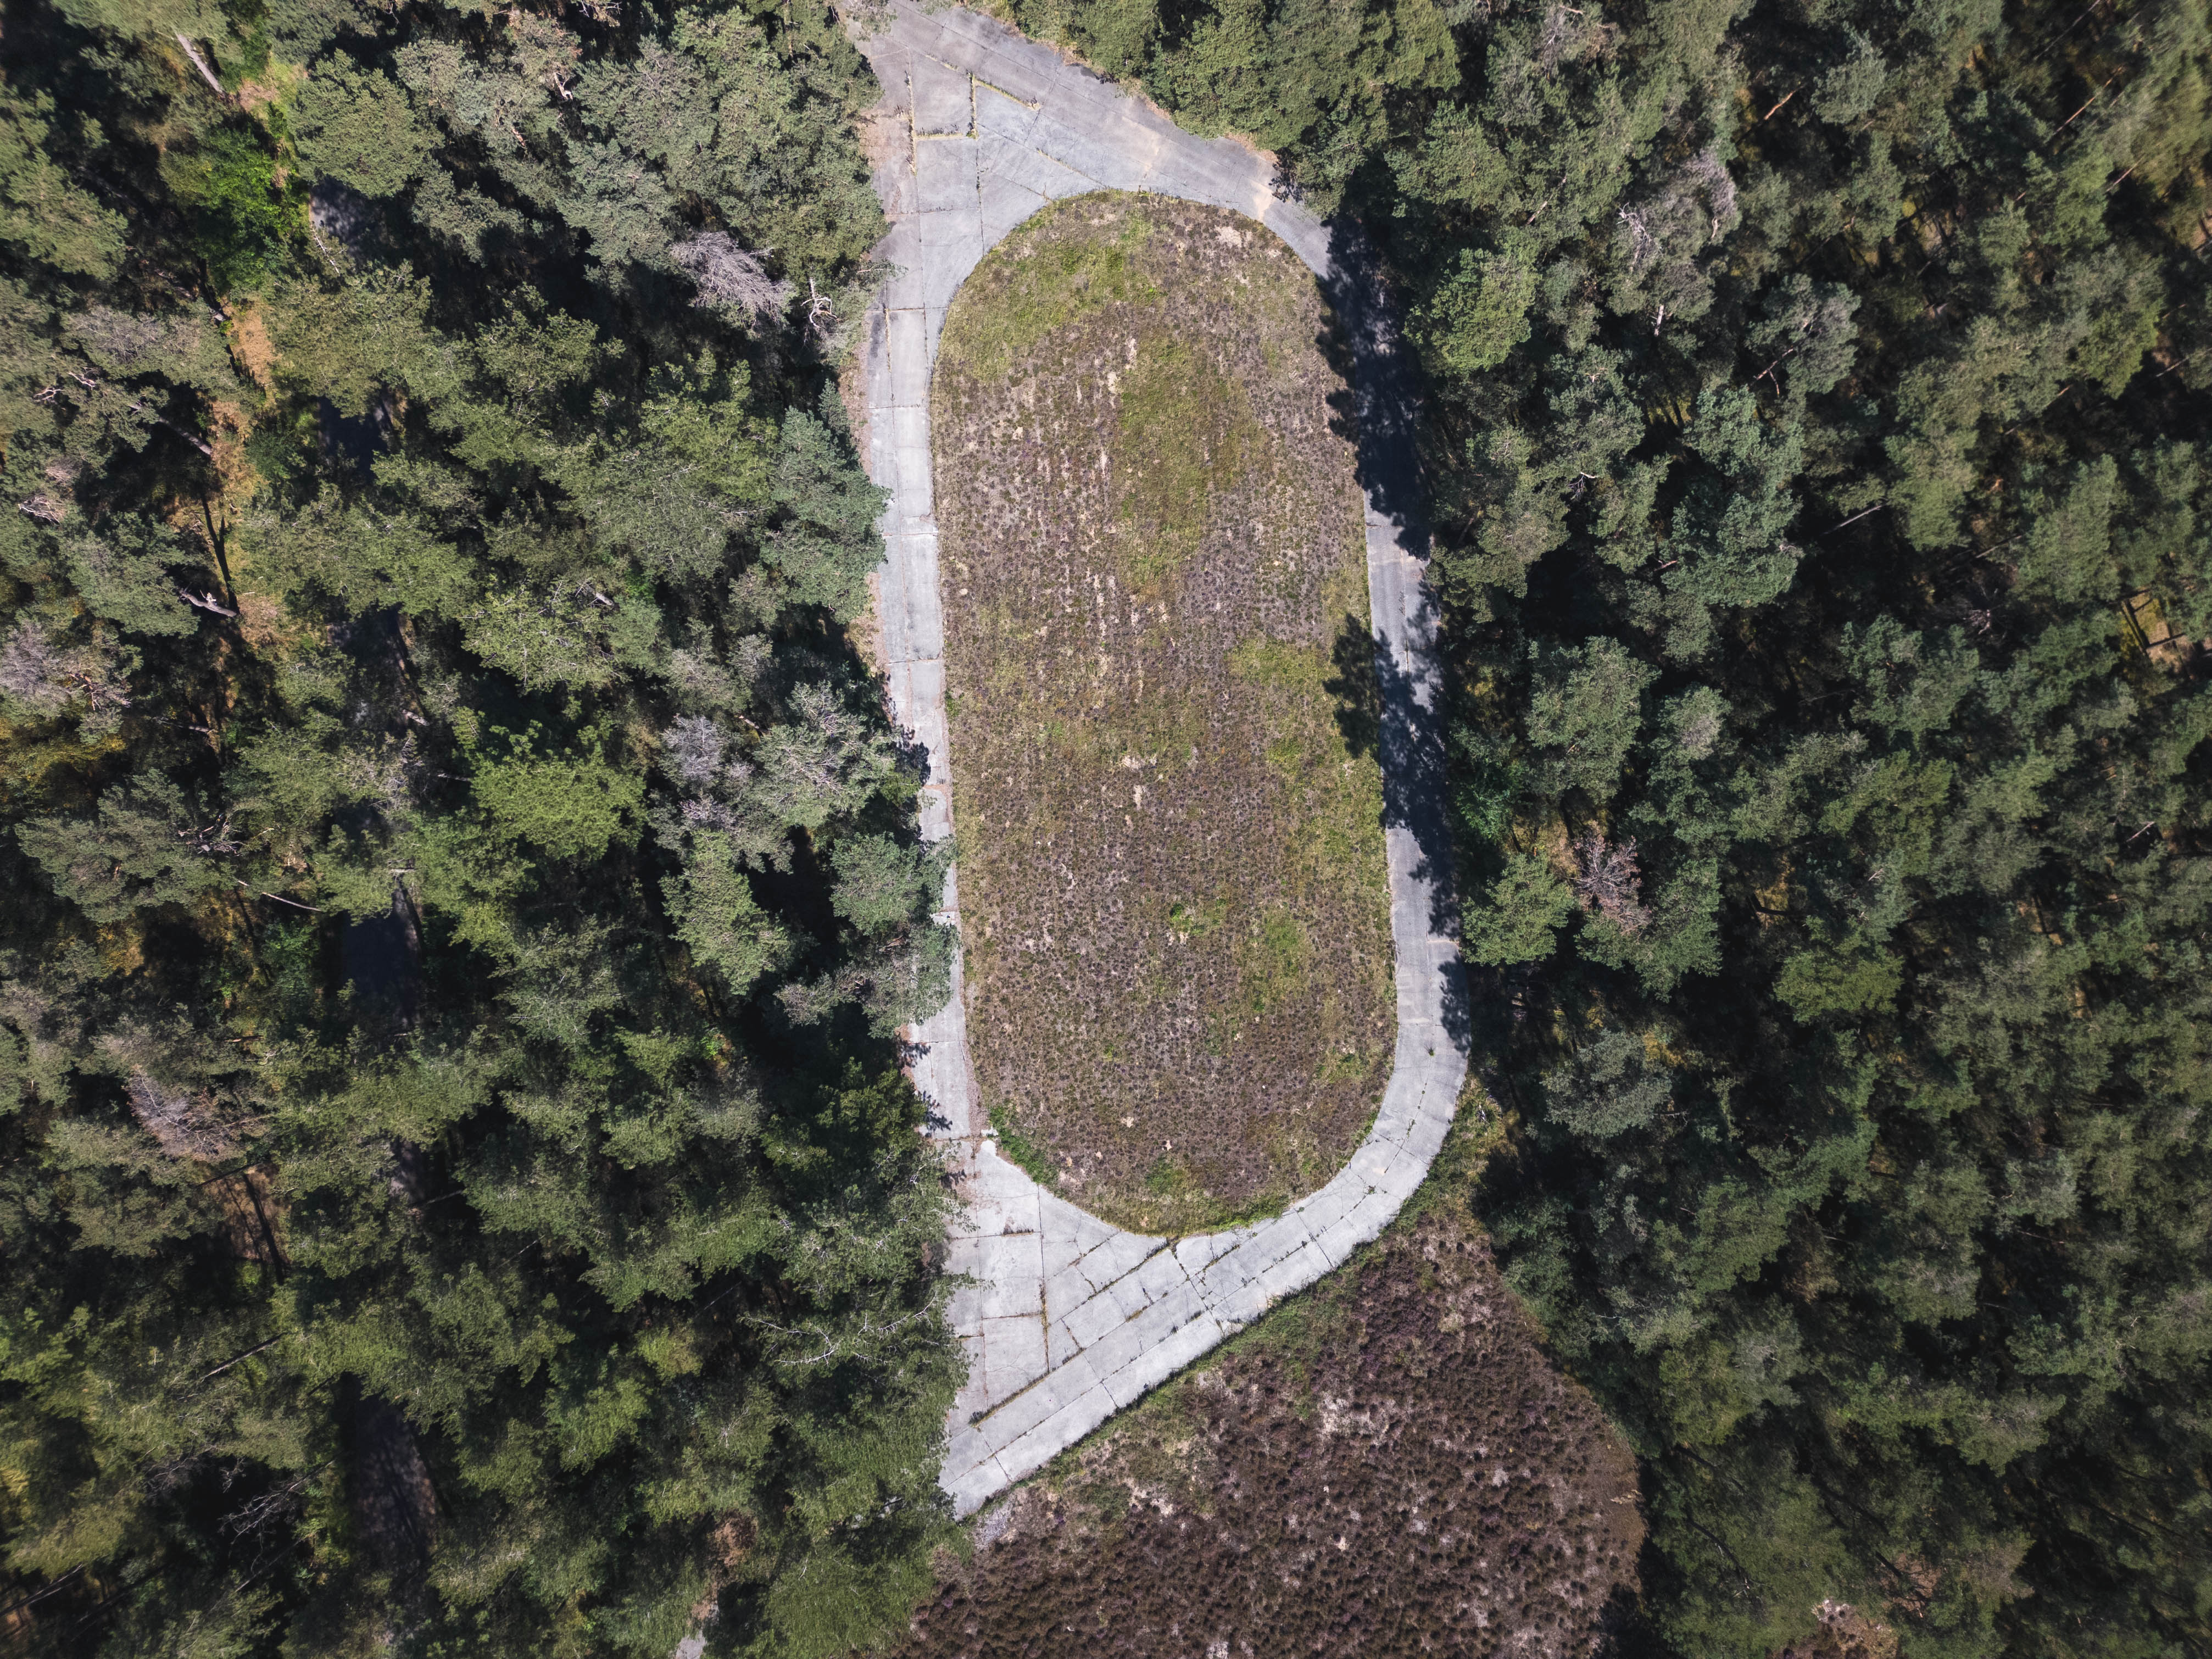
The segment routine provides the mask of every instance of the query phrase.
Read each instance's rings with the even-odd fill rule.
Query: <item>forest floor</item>
[[[1633,1459],[1586,1393],[1544,1357],[1535,1328],[1498,1275],[1485,1236],[1467,1218],[1466,1182],[1445,1176],[1370,1250],[1054,1463],[978,1520],[976,1554],[944,1571],[896,1659],[1036,1659],[1080,1651],[1094,1659],[1159,1659],[1186,1656],[1580,1655],[1633,1615],[1642,1531]],[[1462,1132],[1443,1162],[1464,1161],[1472,1135]]]
[[[1234,213],[1158,198],[1097,193],[1040,212],[979,264],[948,315],[932,398],[953,769],[975,1074],[1004,1149],[1084,1208],[1114,1224],[1153,1233],[1199,1231],[1268,1210],[1324,1182],[1358,1142],[1389,1073],[1395,1016],[1361,507],[1328,315],[1310,275],[1271,234]]]

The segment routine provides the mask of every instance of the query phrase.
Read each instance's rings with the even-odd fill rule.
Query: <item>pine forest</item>
[[[0,39],[0,1640],[54,1659],[814,1656],[883,1651],[987,1553],[938,1485],[961,1379],[944,1241],[956,1215],[902,1035],[951,994],[957,937],[937,919],[952,846],[921,835],[925,757],[889,711],[871,636],[884,495],[866,475],[854,370],[886,228],[861,136],[881,88],[858,48],[884,0],[4,0]],[[1441,614],[1449,791],[1475,1077],[1426,1221],[1377,1251],[1396,1370],[1419,1387],[1420,1238],[1502,1272],[1513,1338],[1588,1393],[1612,1440],[1585,1482],[1639,1518],[1574,1651],[1702,1659],[2179,1659],[2212,1648],[2212,9],[2189,0],[994,0],[989,10],[1206,135],[1233,134],[1274,158],[1279,191],[1372,246],[1419,376],[1425,549]],[[1357,1374],[1358,1296],[1333,1291],[1339,1352],[1316,1375]],[[953,1632],[929,1652],[1033,1651]],[[1054,1624],[1035,1654],[1103,1651]]]

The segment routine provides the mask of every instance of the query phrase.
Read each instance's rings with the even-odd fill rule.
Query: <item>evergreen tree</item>
[[[1851,0],[1634,0],[1618,5],[1014,0],[1014,15],[1142,85],[1197,127],[1253,134],[1310,206],[1357,218],[1381,247],[1427,380],[1424,453],[1455,700],[1451,750],[1478,1047],[1513,1127],[1482,1202],[1516,1281],[1638,1447],[1652,1528],[1646,1606],[1678,1652],[1762,1654],[1810,1636],[1830,1599],[1888,1623],[1910,1654],[2169,1655],[2212,1645],[2211,1458],[2206,1064],[2212,556],[2203,527],[2212,350],[2201,260],[2212,179],[2212,21],[2198,0],[1881,5]]]
[[[6,919],[0,1111],[0,1402],[9,1450],[0,1498],[15,1633],[45,1653],[667,1652],[702,1627],[719,1651],[837,1652],[902,1617],[949,1526],[936,1470],[957,1366],[937,1272],[945,1202],[890,1033],[944,990],[947,958],[907,768],[844,628],[861,605],[880,497],[863,479],[830,382],[880,222],[849,119],[876,90],[826,9],[370,6],[343,0],[15,6],[0,49],[0,407],[9,494],[0,664]]]

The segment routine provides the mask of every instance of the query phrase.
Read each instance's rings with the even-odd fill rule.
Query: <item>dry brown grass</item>
[[[240,302],[229,329],[229,346],[235,362],[264,392],[271,387],[277,354],[267,328],[266,318],[257,302]]]
[[[948,318],[933,397],[971,1043],[983,1102],[1015,1142],[1077,1202],[1118,1224],[1170,1233],[1217,1224],[1319,1185],[1358,1141],[1387,1076],[1395,1033],[1380,785],[1358,690],[1370,659],[1361,506],[1352,444],[1330,407],[1343,385],[1322,349],[1331,322],[1310,276],[1270,233],[1232,213],[1163,199],[1103,193],[1065,202],[1016,232],[976,269]]]
[[[1588,1654],[1633,1605],[1641,1534],[1633,1461],[1588,1395],[1543,1358],[1531,1323],[1500,1280],[1484,1240],[1452,1207],[1390,1233],[1359,1264],[1264,1322],[1206,1370],[1187,1376],[1054,1466],[979,1528],[992,1542],[955,1569],[920,1612],[899,1659],[1164,1659],[1170,1656],[1558,1655]]]

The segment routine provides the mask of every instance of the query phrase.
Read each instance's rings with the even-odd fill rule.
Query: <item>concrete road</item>
[[[868,468],[893,496],[882,521],[881,619],[895,714],[929,752],[922,827],[932,840],[952,830],[928,399],[931,370],[948,304],[986,250],[1050,200],[1103,189],[1149,191],[1207,203],[1261,220],[1314,270],[1352,338],[1371,606],[1384,710],[1385,823],[1396,966],[1397,1035],[1394,1069],[1373,1129],[1344,1169],[1323,1188],[1269,1221],[1176,1241],[1121,1231],[1083,1213],[998,1155],[977,1103],[957,967],[952,1002],[913,1031],[915,1079],[955,1162],[965,1208],[950,1264],[977,1282],[955,1297],[952,1318],[971,1368],[951,1418],[944,1483],[961,1514],[970,1512],[1377,1235],[1420,1182],[1445,1137],[1466,1072],[1465,988],[1452,929],[1435,703],[1438,682],[1411,437],[1412,401],[1389,314],[1355,235],[1325,226],[1275,192],[1269,165],[1236,143],[1194,138],[1152,106],[979,14],[895,1],[882,31],[862,44],[886,91],[866,133],[891,231],[878,252],[898,271],[867,319]],[[958,923],[957,870],[946,886],[944,919]]]

